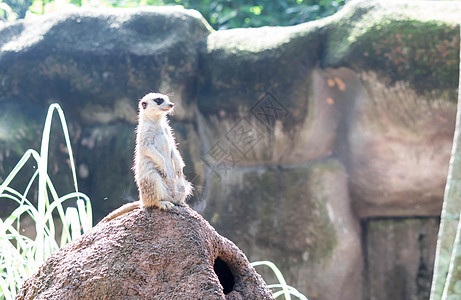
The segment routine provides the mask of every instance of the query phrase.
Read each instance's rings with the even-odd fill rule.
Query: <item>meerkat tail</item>
[[[134,202],[128,203],[115,210],[108,215],[104,218],[103,218],[101,222],[107,222],[119,217],[136,209],[140,208],[140,201],[136,201]]]

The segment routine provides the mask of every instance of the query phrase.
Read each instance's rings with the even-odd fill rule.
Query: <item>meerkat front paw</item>
[[[162,200],[158,202],[158,205],[159,209],[163,210],[167,210],[175,206],[174,205],[174,204],[168,201],[166,201]]]

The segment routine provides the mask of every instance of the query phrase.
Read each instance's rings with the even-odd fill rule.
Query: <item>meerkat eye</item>
[[[157,105],[161,105],[164,101],[165,100],[161,98],[158,98],[154,99],[154,102],[158,103],[157,104]]]
[[[141,104],[143,109],[146,109],[147,105],[147,103],[146,102],[142,102]]]

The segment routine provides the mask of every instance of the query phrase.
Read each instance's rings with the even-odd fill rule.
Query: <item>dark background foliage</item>
[[[234,0],[105,0],[100,2],[98,6],[121,7],[128,7],[150,5],[181,5],[186,8],[198,10],[215,30],[245,27],[276,26],[294,25],[328,16],[333,14],[341,7],[345,4],[345,0]],[[47,4],[51,4],[56,0],[0,0],[0,18],[4,20],[12,19],[5,8],[5,3],[9,7],[15,16],[14,19],[20,19],[25,17],[28,11],[40,14],[47,12],[45,8]],[[85,4],[83,0],[69,0],[69,3],[79,7]]]

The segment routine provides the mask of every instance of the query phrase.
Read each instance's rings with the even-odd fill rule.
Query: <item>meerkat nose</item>
[[[174,106],[174,104],[172,103],[168,105],[170,106],[168,107],[173,108]]]

